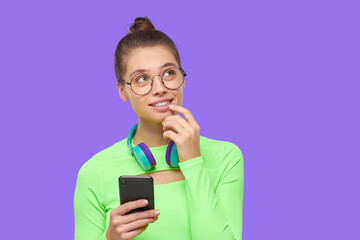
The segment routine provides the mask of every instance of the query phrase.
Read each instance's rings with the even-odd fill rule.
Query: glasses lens
[[[181,86],[184,80],[184,76],[181,70],[177,68],[170,68],[166,70],[165,70],[162,76],[163,81],[165,86],[170,89],[175,89]]]
[[[131,87],[133,91],[137,94],[141,95],[146,94],[150,91],[151,87],[151,77],[145,74],[140,74],[134,76],[131,81]]]

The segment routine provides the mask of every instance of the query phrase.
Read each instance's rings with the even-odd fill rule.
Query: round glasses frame
[[[184,78],[187,74],[186,73],[182,68],[174,67],[170,67],[163,71],[164,72],[160,75],[153,75],[151,78],[151,86],[148,92],[147,92],[143,94],[139,94],[134,91],[131,84],[133,80],[137,75],[133,76],[130,81],[131,82],[127,82],[122,79],[120,81],[130,86],[131,89],[136,95],[143,96],[147,94],[152,90],[153,84],[153,80],[155,76],[159,76],[163,85],[168,89],[173,90],[174,90],[182,86],[184,82]],[[183,75],[183,79],[180,85],[176,88],[170,88],[166,86],[162,77],[169,69],[171,69],[173,68],[177,69],[181,71]],[[146,75],[148,75],[147,73]]]

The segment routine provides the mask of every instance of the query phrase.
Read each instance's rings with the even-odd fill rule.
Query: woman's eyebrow
[[[147,72],[149,70],[145,69],[138,69],[134,71],[130,76],[130,79],[134,74],[139,73]],[[177,65],[173,63],[169,62],[167,63],[166,63],[159,68],[163,68],[172,66],[177,67]]]
[[[133,75],[137,73],[140,73],[148,71],[145,69],[138,69],[134,71],[130,76],[131,79]]]
[[[163,68],[168,67],[170,66],[173,66],[177,67],[177,65],[173,63],[168,62],[170,63],[166,63],[159,68]]]

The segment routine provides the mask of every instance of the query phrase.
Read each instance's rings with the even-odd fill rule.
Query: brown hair
[[[171,38],[159,30],[155,30],[154,26],[148,17],[137,17],[134,21],[130,27],[128,34],[122,38],[119,42],[115,51],[114,61],[116,78],[123,85],[122,77],[125,71],[125,66],[124,57],[132,50],[139,47],[147,47],[159,45],[166,46],[171,50],[181,69],[181,63],[180,58],[177,47],[171,39]]]

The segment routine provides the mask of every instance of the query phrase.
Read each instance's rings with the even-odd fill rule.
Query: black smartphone
[[[148,204],[147,206],[131,210],[127,214],[140,211],[154,209],[154,200],[153,179],[151,176],[119,176],[119,188],[120,200],[120,204],[123,204],[127,202],[142,199],[148,199]]]

